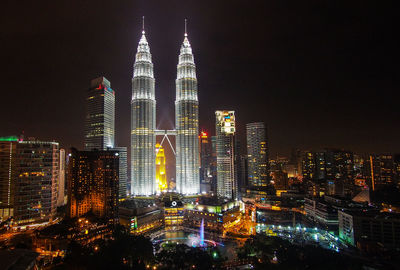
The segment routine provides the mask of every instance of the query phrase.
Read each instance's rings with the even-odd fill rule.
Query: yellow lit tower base
[[[168,188],[166,174],[166,163],[164,149],[161,145],[157,143],[156,146],[156,181],[157,191],[159,192],[163,192],[167,190]]]

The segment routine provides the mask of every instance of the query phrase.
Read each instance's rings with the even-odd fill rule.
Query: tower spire
[[[184,36],[187,37],[187,19],[185,19],[185,31]]]
[[[142,18],[142,34],[145,34],[144,25],[144,21],[145,17],[143,15]]]

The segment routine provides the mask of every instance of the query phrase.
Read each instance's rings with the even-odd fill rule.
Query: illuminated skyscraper
[[[390,154],[373,154],[375,155],[370,155],[368,160],[365,165],[366,177],[368,181],[367,181],[369,185],[372,190],[377,190],[382,189],[386,187],[393,187],[396,185],[395,176],[395,167],[394,156]]]
[[[14,215],[14,210],[13,206],[14,198],[14,189],[16,169],[16,150],[18,142],[18,137],[14,136],[8,137],[0,137],[0,219],[6,219],[9,217]]]
[[[141,38],[138,45],[134,67],[132,83],[131,120],[131,195],[150,195],[156,193],[155,170],[155,149],[156,139],[155,135],[156,121],[155,79],[153,73],[153,65],[149,45],[146,39],[145,32],[143,29]]]
[[[94,150],[92,149],[104,150],[108,147],[114,147],[115,125],[115,93],[111,88],[110,82],[105,77],[99,77],[91,81],[90,87],[87,93],[86,102],[85,136],[85,150]]]
[[[119,198],[123,198],[127,197],[128,192],[127,187],[128,178],[127,171],[128,170],[127,163],[127,147],[115,147],[111,149],[108,150],[116,150],[118,151],[119,159]]]
[[[78,151],[75,149],[71,149],[71,156],[69,157],[68,172],[68,214],[70,218],[79,217],[89,212],[101,218],[108,218],[116,221],[118,210],[118,185],[119,163],[119,156],[118,151],[114,150],[102,151]]]
[[[15,136],[0,138],[0,219],[5,219],[11,216],[14,216],[14,221],[20,224],[26,224],[45,221],[48,221],[53,218],[56,212],[57,202],[57,195],[59,176],[59,144],[55,142],[27,141],[21,141]]]
[[[156,144],[156,175],[157,191],[160,192],[166,191],[168,189],[168,185],[166,175],[166,161],[165,156],[164,149],[160,144]]]
[[[216,111],[216,140],[217,162],[217,196],[229,199],[234,199],[238,198],[238,192],[237,179],[235,169],[235,118],[234,111]]]
[[[51,220],[56,215],[57,201],[57,196],[59,165],[59,144],[55,142],[29,141],[19,141],[16,148],[16,165],[14,189],[14,218],[17,223],[24,224],[33,223]]]
[[[185,30],[184,40],[180,50],[179,61],[177,67],[176,92],[175,110],[176,128],[176,189],[178,193],[187,194],[195,194],[200,193],[199,164],[198,119],[198,108],[197,86],[196,69],[191,47]]]
[[[247,146],[248,168],[248,180],[250,188],[266,188],[269,182],[268,175],[268,150],[266,134],[266,125],[262,122],[257,122],[255,123],[250,123],[246,125],[247,139]]]
[[[199,144],[200,152],[200,174],[201,192],[209,192],[211,189],[212,176],[211,172],[212,160],[212,150],[210,138],[207,133],[208,132],[201,131],[203,132],[200,132],[199,140],[200,146]]]
[[[65,160],[66,162],[65,155],[65,149],[60,149],[59,168],[58,190],[57,201],[57,206],[63,206],[65,203]]]

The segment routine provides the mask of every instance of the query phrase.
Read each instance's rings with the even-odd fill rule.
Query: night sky
[[[24,134],[44,140],[56,140],[64,147],[83,147],[84,111],[85,94],[91,79],[105,75],[116,92],[116,141],[119,146],[129,146],[131,85],[134,57],[141,33],[141,17],[145,15],[145,27],[155,69],[158,128],[171,129],[174,125],[175,80],[179,49],[183,40],[184,18],[188,18],[188,32],[197,67],[200,109],[200,127],[215,134],[215,109],[236,110],[239,137],[244,140],[245,123],[259,121],[267,122],[271,154],[289,154],[291,148],[312,149],[335,147],[361,152],[400,152],[399,64],[395,7],[388,1],[221,1],[122,1],[42,1],[10,1],[2,6],[0,21],[1,94],[0,111],[0,136]]]

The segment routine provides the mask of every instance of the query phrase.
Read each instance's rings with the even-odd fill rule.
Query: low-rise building
[[[381,212],[374,210],[370,211],[364,210],[339,210],[338,214],[339,220],[339,237],[350,245],[355,246],[362,249],[372,243],[375,244],[379,243],[382,246],[389,249],[395,248],[400,246],[400,214],[394,213]]]
[[[8,270],[14,269],[19,270],[32,270],[39,269],[36,260],[39,254],[30,250],[20,249],[15,249],[13,250],[0,250],[1,269]]]
[[[236,220],[240,214],[240,202],[235,200],[236,201],[229,201],[227,202],[213,198],[202,198],[199,202],[195,203],[189,203],[185,205],[186,210],[185,217],[185,225],[192,227],[200,227],[202,219],[204,222],[204,228],[209,231],[219,232],[223,231],[224,226]]]
[[[154,200],[148,199],[129,199],[121,202],[119,209],[119,218],[120,224],[126,227],[131,233],[136,234],[142,234],[159,228],[164,225],[164,217],[162,212],[156,204]]]
[[[351,201],[341,197],[335,196],[325,196],[321,198],[305,198],[304,207],[307,218],[313,222],[318,226],[326,230],[333,231],[337,232],[339,223],[338,216],[338,211],[346,209],[362,209],[368,206],[364,203],[359,203]]]
[[[70,220],[66,220],[60,223],[57,223],[35,232],[33,236],[32,241],[35,251],[39,253],[41,257],[64,257],[69,244],[71,241],[75,241],[83,245],[87,245],[98,239],[104,239],[106,240],[111,238],[113,231],[113,224],[108,222],[107,220],[98,219],[93,217],[83,217]]]

